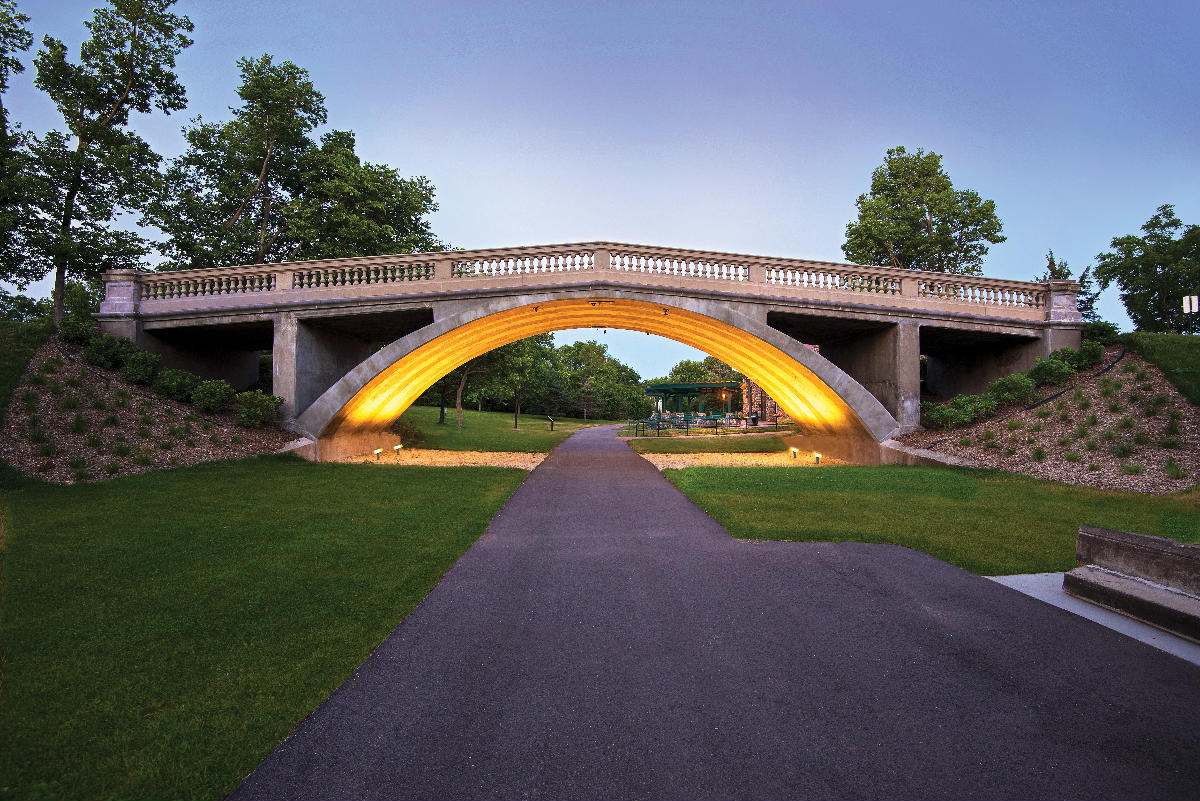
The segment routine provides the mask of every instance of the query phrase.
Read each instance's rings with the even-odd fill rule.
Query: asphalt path
[[[569,438],[530,474],[480,539],[366,662],[233,792],[231,799],[379,799],[1090,798],[1196,798],[1200,793],[1200,668],[1093,623],[918,552],[895,546],[737,541],[606,429],[586,429]]]

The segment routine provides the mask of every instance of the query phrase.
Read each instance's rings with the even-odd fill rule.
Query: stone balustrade
[[[589,243],[335,259],[168,272],[112,271],[105,276],[108,290],[101,313],[147,313],[224,308],[337,298],[372,297],[511,287],[561,286],[602,282],[668,290],[704,290],[753,296],[758,300],[841,302],[942,313],[951,312],[1025,321],[1051,320],[1078,323],[1075,282],[1025,282],[836,263],[603,242]]]

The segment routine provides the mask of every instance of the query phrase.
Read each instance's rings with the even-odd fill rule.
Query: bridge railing
[[[337,259],[167,272],[112,271],[106,275],[107,291],[102,313],[146,312],[256,305],[325,298],[413,294],[515,285],[567,284],[603,281],[653,287],[726,291],[769,299],[839,301],[871,305],[963,312],[1026,320],[1048,319],[1077,320],[1074,282],[1026,282],[826,262],[603,242]]]

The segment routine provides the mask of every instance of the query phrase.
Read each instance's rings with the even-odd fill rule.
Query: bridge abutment
[[[285,399],[281,412],[285,420],[293,420],[327,390],[371,354],[371,342],[324,327],[317,323],[299,318],[294,313],[284,312],[275,316],[272,355],[273,393]]]
[[[915,321],[903,321],[878,329],[864,332],[852,338],[840,339],[820,347],[820,353],[861,384],[893,415],[903,432],[914,430],[920,425],[920,360],[919,327]]]

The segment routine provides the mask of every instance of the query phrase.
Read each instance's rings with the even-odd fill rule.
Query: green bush
[[[201,381],[197,384],[191,395],[191,400],[198,410],[208,412],[219,412],[229,407],[234,401],[237,393],[227,381],[221,379]]]
[[[90,319],[73,315],[68,315],[63,317],[59,324],[59,335],[62,340],[76,345],[85,346],[89,344],[96,335],[95,323]]]
[[[129,339],[116,337],[110,334],[103,334],[98,337],[93,338],[85,348],[83,354],[84,360],[89,364],[107,368],[120,368],[124,363],[127,357],[136,351],[136,347]]]
[[[120,371],[120,376],[129,382],[144,385],[150,385],[161,363],[162,356],[141,350],[137,350],[128,354]]]
[[[1061,385],[1066,383],[1076,372],[1075,368],[1070,364],[1055,358],[1046,359],[1038,358],[1035,367],[1028,371],[1027,375],[1038,385],[1047,384]]]
[[[1049,358],[1053,360],[1057,360],[1073,366],[1075,365],[1077,353],[1076,349],[1068,347],[1065,347],[1056,349],[1050,353]]]
[[[1095,340],[1084,338],[1076,355],[1076,361],[1075,365],[1077,369],[1086,369],[1097,365],[1102,361],[1104,353],[1104,345]]]
[[[1085,324],[1082,330],[1082,338],[1085,340],[1091,340],[1099,343],[1102,347],[1106,347],[1115,344],[1119,336],[1119,329],[1115,324],[1104,321],[1096,321]]]
[[[1034,381],[1027,375],[1018,373],[1000,378],[990,383],[987,389],[987,394],[995,400],[998,405],[1021,404],[1029,404],[1038,399],[1038,394]]]
[[[988,395],[957,395],[945,404],[937,404],[926,402],[921,404],[922,416],[928,426],[946,429],[969,424],[994,413],[997,407],[996,399]]]
[[[283,398],[273,395],[268,395],[259,390],[244,392],[236,395],[236,400],[238,407],[236,417],[237,424],[247,427],[257,427],[273,420],[276,416],[283,402]]]
[[[165,369],[160,372],[155,380],[152,387],[155,392],[166,397],[183,402],[189,402],[196,387],[201,382],[199,376],[185,370],[171,369]]]

